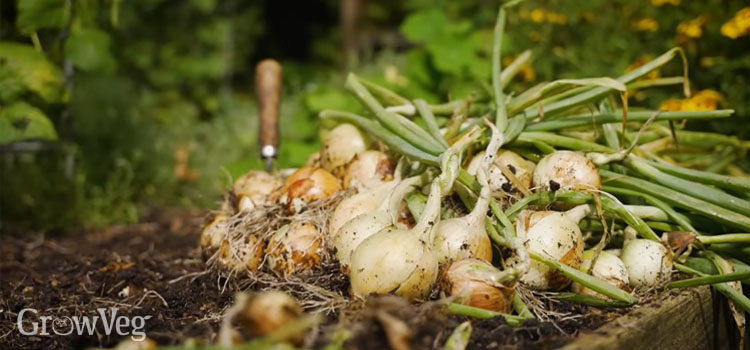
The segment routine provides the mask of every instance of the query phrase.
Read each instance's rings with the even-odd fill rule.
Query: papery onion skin
[[[591,272],[593,276],[605,281],[621,289],[625,290],[629,290],[629,277],[627,269],[625,265],[619,257],[607,251],[601,251]],[[597,297],[603,299],[607,299],[607,297],[575,282],[571,286],[572,291]],[[584,253],[584,258],[581,267],[581,271],[588,271],[591,266],[594,251],[590,250]]]
[[[668,249],[658,242],[645,239],[632,239],[626,241],[623,246],[620,256],[628,272],[630,284],[634,287],[660,287],[669,281],[672,273],[673,259]]]
[[[375,150],[369,150],[358,154],[347,164],[343,179],[344,188],[371,188],[393,179],[395,164],[385,153]]]
[[[545,211],[537,212],[524,211],[516,219],[516,226],[519,236],[523,239],[526,250],[556,260],[561,263],[578,269],[582,263],[583,247],[584,247],[582,234],[577,223],[566,216],[564,212]],[[524,284],[535,290],[560,290],[569,285],[571,281],[555,270],[538,261],[531,261],[529,270],[520,279]]]
[[[265,242],[261,240],[255,235],[247,235],[242,241],[232,244],[227,240],[223,241],[217,257],[217,263],[221,266],[237,273],[256,272],[259,270],[263,261],[263,254],[265,246]]]
[[[262,171],[256,171],[252,170],[238,178],[233,185],[233,193],[236,199],[236,203],[238,211],[250,211],[259,206],[263,206],[272,204],[271,195],[276,190],[282,185],[282,181],[279,176]]]
[[[592,161],[583,155],[579,153],[571,151],[556,151],[546,156],[539,161],[533,173],[533,182],[535,189],[542,191],[555,190],[559,188],[567,189],[586,190],[601,189],[601,179],[598,171]]]
[[[266,250],[267,265],[269,269],[279,276],[287,276],[302,271],[309,270],[318,264],[321,259],[321,251],[322,237],[315,225],[308,223],[294,222],[285,229],[280,230],[269,240]]]
[[[341,227],[351,220],[359,215],[375,211],[384,199],[385,200],[396,184],[394,183],[388,183],[383,186],[379,186],[372,189],[361,192],[342,200],[337,206],[329,217],[328,224],[329,236],[334,237]]]
[[[474,259],[464,259],[453,262],[444,272],[441,282],[441,290],[449,296],[456,296],[456,302],[471,306],[503,313],[510,313],[512,309],[512,297],[514,293],[514,289],[510,287],[502,287],[491,284],[485,281],[478,280],[465,270],[470,264],[485,265],[489,268],[495,268],[490,264],[484,260]]]
[[[299,319],[303,314],[302,308],[296,300],[284,292],[272,290],[259,293],[254,295],[248,300],[246,305],[242,312],[238,315],[239,322],[252,336],[261,336],[270,334]]]
[[[285,180],[284,184],[276,194],[280,202],[286,205],[289,211],[293,213],[297,212],[303,208],[306,204],[316,200],[326,199],[342,189],[337,179],[332,174],[321,168],[304,167],[297,170]]]
[[[500,164],[505,165],[528,190],[532,187],[532,177],[535,167],[534,163],[523,158],[514,152],[506,150],[499,150],[489,169],[488,183],[493,193],[503,190],[507,192],[514,190],[514,186],[502,173],[498,166]],[[476,175],[477,171],[480,166],[485,153],[484,151],[476,154],[467,167],[467,172],[472,175]]]
[[[200,239],[200,245],[205,257],[210,256],[214,252],[221,247],[222,241],[227,238],[228,232],[227,221],[229,217],[227,214],[219,213],[214,215],[204,226],[201,232]]]
[[[424,299],[429,292],[431,286],[437,278],[438,272],[437,256],[431,250],[428,242],[423,241],[416,235],[410,231],[394,229],[387,229],[369,237],[360,244],[351,255],[350,279],[352,290],[355,296],[364,297],[370,294],[383,294],[392,293],[410,299]]]
[[[321,165],[326,170],[334,174],[341,175],[345,165],[351,161],[356,155],[367,150],[367,139],[364,133],[354,126],[350,124],[340,124],[323,136],[320,154]]]

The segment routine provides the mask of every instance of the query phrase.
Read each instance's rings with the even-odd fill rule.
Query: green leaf
[[[7,101],[23,92],[19,84],[23,85],[23,90],[29,90],[35,93],[48,103],[53,103],[62,100],[64,94],[62,73],[58,67],[53,64],[42,54],[29,45],[7,42],[0,42],[0,90],[4,90],[0,94],[0,100]]]
[[[22,101],[18,101],[0,110],[0,144],[8,144],[16,141],[33,139],[44,140],[57,140],[57,134],[52,123],[42,111]]]
[[[409,40],[415,42],[426,42],[441,36],[444,32],[448,21],[442,11],[438,9],[431,9],[427,10],[421,11],[412,14],[406,18],[400,29],[404,36]]]
[[[31,33],[43,28],[62,28],[67,20],[67,12],[65,6],[66,1],[60,0],[18,0],[16,26],[22,33],[27,34]]]
[[[96,29],[84,29],[73,33],[69,39],[65,42],[65,55],[76,67],[82,70],[88,71],[111,72],[114,68],[116,63],[109,50],[110,42],[110,37],[106,32]]]

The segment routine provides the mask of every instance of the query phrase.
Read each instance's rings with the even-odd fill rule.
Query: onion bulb
[[[279,177],[264,171],[250,171],[243,175],[236,180],[233,186],[233,190],[236,200],[237,207],[239,211],[250,211],[259,206],[264,206],[273,203],[270,199],[271,194],[283,184]]]
[[[461,217],[453,218],[441,221],[437,226],[434,237],[433,244],[434,249],[440,263],[442,264],[461,259],[470,258],[475,258],[487,261],[492,261],[492,248],[490,239],[485,230],[485,221],[489,204],[490,190],[489,186],[483,186],[478,200],[474,208],[468,215]]]
[[[376,150],[370,150],[357,154],[347,166],[343,178],[343,182],[344,188],[368,188],[373,187],[393,179],[394,169],[394,164],[390,158],[384,153]]]
[[[309,223],[295,222],[278,230],[269,240],[266,251],[267,265],[273,272],[280,276],[287,276],[302,270],[307,270],[318,264],[321,258],[320,254],[321,242],[322,238],[314,224]]]
[[[321,168],[304,167],[297,170],[286,179],[282,187],[277,193],[280,202],[286,205],[289,210],[293,213],[300,211],[307,203],[317,200],[325,199],[342,189],[338,181],[332,174]]]
[[[217,258],[218,264],[237,273],[252,272],[257,272],[263,261],[263,253],[265,246],[264,242],[254,235],[247,235],[242,241],[231,244],[228,240],[224,240],[221,245]]]
[[[281,291],[272,290],[259,293],[250,297],[243,310],[239,313],[238,318],[241,325],[253,336],[260,336],[267,335],[282,328],[299,319],[303,314],[302,308],[294,298]]]
[[[396,222],[399,209],[399,205],[405,195],[412,190],[413,187],[421,183],[421,178],[417,177],[413,177],[402,181],[397,185],[389,195],[388,200],[380,202],[376,210],[364,213],[357,216],[347,222],[340,228],[332,238],[334,253],[340,264],[342,269],[346,272],[350,262],[352,252],[366,239],[372,235],[388,227],[392,226]]]
[[[579,268],[582,262],[583,254],[583,238],[577,223],[590,212],[591,208],[587,205],[581,205],[566,212],[546,211],[523,211],[516,219],[515,223],[518,236],[523,240],[525,248],[529,251],[546,257],[575,268]],[[530,269],[519,279],[532,289],[541,290],[559,290],[565,288],[571,281],[543,263],[535,260],[530,262]],[[514,259],[510,259],[511,265],[517,263]]]
[[[620,257],[628,272],[630,284],[635,287],[659,287],[669,281],[671,276],[673,261],[672,257],[668,249],[661,243],[645,239],[631,239],[625,241],[621,252]]]
[[[622,260],[615,255],[607,251],[601,251],[591,272],[591,275],[607,282],[621,289],[627,290],[629,286],[629,279],[628,272],[625,265]],[[574,292],[591,295],[599,298],[606,299],[607,297],[601,294],[574,282],[571,288]],[[595,251],[593,250],[584,251],[583,260],[580,270],[584,271],[589,271]]]
[[[588,190],[601,188],[601,181],[599,173],[594,164],[590,159],[579,153],[571,151],[555,151],[539,161],[533,172],[533,183],[535,187],[541,190],[557,190],[558,188]]]
[[[308,156],[306,160],[305,165],[307,167],[321,167],[321,158],[320,151],[317,151]]]
[[[532,177],[535,167],[534,163],[523,158],[514,152],[506,150],[501,150],[496,153],[497,155],[488,171],[488,182],[492,192],[504,191],[509,192],[513,190],[515,186],[500,170],[500,165],[505,166],[520,182],[524,186],[528,189],[532,187]],[[467,168],[467,172],[472,175],[476,175],[484,156],[485,152],[478,152],[470,162]]]
[[[410,299],[423,299],[428,295],[437,278],[438,270],[438,262],[436,254],[432,250],[431,236],[440,218],[440,206],[441,196],[439,180],[435,179],[432,183],[429,196],[422,216],[413,229],[409,230],[403,230],[391,227],[382,230],[364,240],[351,254],[350,279],[353,294],[359,297],[363,297],[373,294],[382,294],[391,293]]]
[[[342,200],[336,207],[329,217],[328,226],[329,237],[335,237],[340,228],[349,221],[362,214],[369,213],[375,211],[394,189],[398,185],[399,181],[391,181],[355,194]]]
[[[367,148],[366,136],[357,128],[350,124],[340,124],[323,136],[320,154],[321,165],[326,170],[335,174],[339,174],[343,171],[343,167],[353,159],[358,154],[364,152]]]
[[[471,306],[504,313],[509,313],[512,306],[511,302],[514,292],[513,285],[519,273],[513,269],[504,271],[500,271],[486,261],[475,259],[465,259],[456,261],[449,266],[444,273],[441,282],[441,290],[449,296],[456,296],[456,302]]]
[[[226,214],[218,213],[211,218],[204,226],[201,232],[200,239],[200,245],[204,254],[209,256],[222,246],[222,241],[227,237],[228,232],[227,221],[229,217]]]

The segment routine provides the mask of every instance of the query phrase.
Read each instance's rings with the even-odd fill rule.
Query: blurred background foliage
[[[281,119],[282,147],[278,167],[299,167],[318,146],[317,112],[325,108],[359,110],[358,103],[341,89],[345,71],[354,70],[407,96],[436,102],[489,92],[491,33],[498,1],[401,1],[323,0],[296,2],[221,0],[18,0],[1,2],[0,11],[0,231],[65,230],[131,222],[150,209],[164,207],[212,208],[233,178],[260,165],[256,143],[257,121],[252,84],[254,63],[267,56],[280,60],[284,67],[284,94]],[[703,127],[748,138],[750,133],[750,9],[744,0],[640,0],[593,0],[587,1],[529,0],[510,12],[503,49],[504,65],[529,48],[535,59],[523,68],[508,90],[516,91],[553,78],[617,76],[677,45],[687,52],[693,91],[713,90],[719,93],[718,104],[737,109],[737,118]],[[630,95],[632,104],[659,107],[668,98],[681,98],[679,86]],[[661,76],[679,76],[683,68],[677,62],[660,71]]]

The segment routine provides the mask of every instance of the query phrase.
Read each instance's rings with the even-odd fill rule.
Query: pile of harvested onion
[[[345,85],[367,109],[367,114],[359,115],[344,111],[322,111],[320,118],[337,125],[323,137],[321,150],[304,166],[285,178],[253,170],[236,181],[224,213],[213,217],[203,230],[201,245],[214,262],[235,272],[253,274],[265,268],[280,276],[305,273],[329,256],[339,262],[341,271],[350,277],[352,298],[391,293],[417,301],[442,295],[461,305],[448,310],[477,317],[485,315],[474,308],[489,309],[510,319],[534,317],[517,294],[518,287],[547,292],[566,300],[592,305],[625,306],[637,303],[639,293],[669,286],[674,269],[696,276],[723,275],[713,279],[696,279],[695,284],[711,284],[740,308],[750,312],[750,301],[740,293],[741,283],[724,283],[747,278],[750,260],[750,232],[750,220],[750,177],[722,175],[712,166],[703,168],[682,164],[685,156],[674,152],[678,141],[685,152],[709,154],[718,149],[746,153],[750,144],[728,136],[684,130],[670,122],[729,117],[734,111],[662,112],[623,106],[616,110],[616,94],[673,83],[688,85],[686,77],[644,80],[647,75],[683,53],[675,48],[622,77],[549,81],[521,93],[504,94],[504,85],[515,73],[520,61],[500,72],[499,41],[504,21],[499,21],[493,58],[493,100],[468,99],[436,104],[404,98],[395,92],[350,74]],[[300,215],[338,192],[348,194],[317,221],[290,221],[268,238],[245,232],[242,240],[230,239],[230,218],[251,215],[253,211],[274,209],[263,215]],[[459,210],[445,210],[448,203],[464,203]]]

